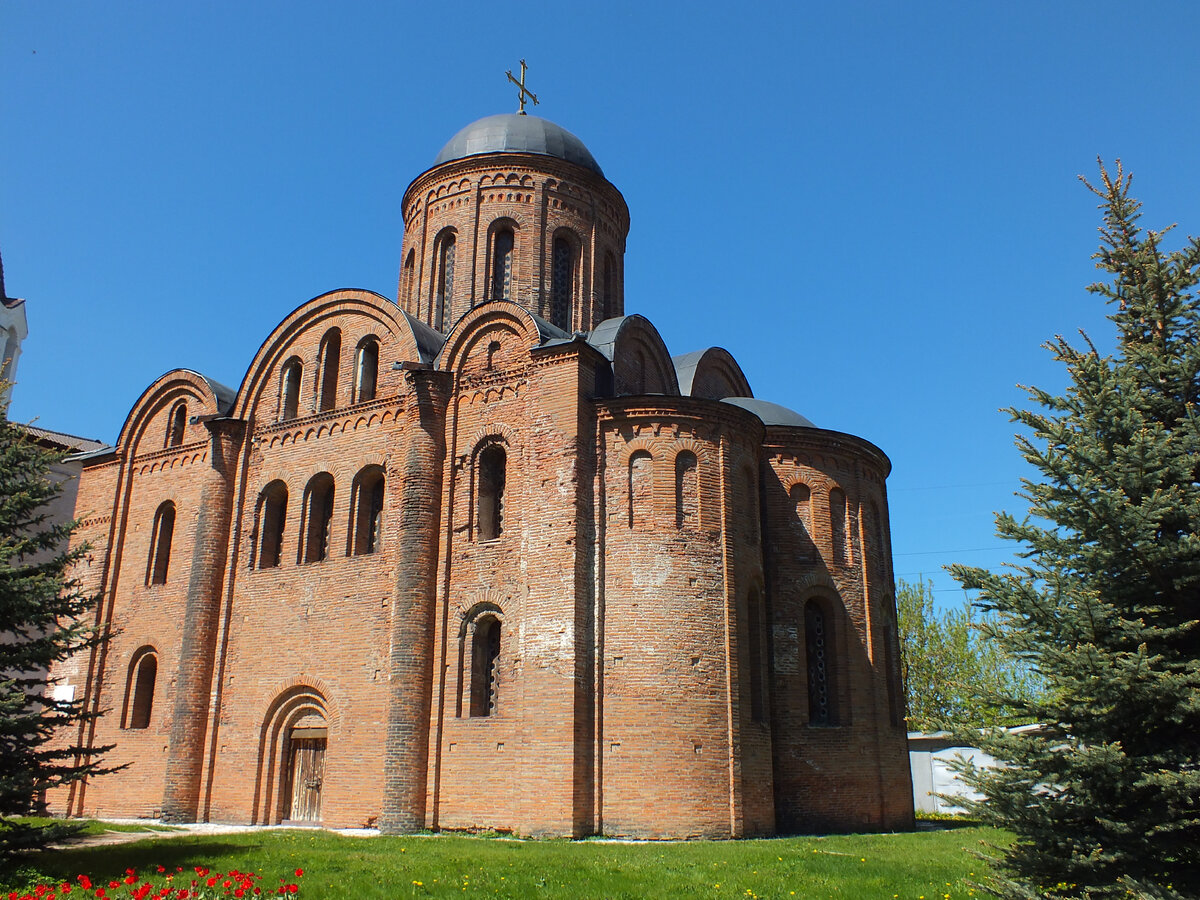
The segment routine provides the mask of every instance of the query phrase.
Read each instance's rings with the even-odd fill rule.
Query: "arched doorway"
[[[326,758],[329,745],[329,716],[323,692],[310,685],[296,685],[284,691],[268,706],[260,734],[258,771],[255,784],[254,821],[259,824],[298,823],[317,824],[321,822],[328,791],[326,787]]]
[[[323,716],[315,713],[303,717],[290,727],[285,743],[285,764],[282,774],[286,783],[281,786],[280,796],[287,806],[284,816],[285,821],[309,823],[319,823],[321,819],[321,796],[324,779],[325,757],[327,746],[327,729]]]

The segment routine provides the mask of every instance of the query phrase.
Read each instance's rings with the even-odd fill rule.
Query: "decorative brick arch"
[[[285,752],[289,729],[306,716],[317,715],[325,722],[329,732],[336,733],[340,722],[340,715],[336,707],[328,700],[329,695],[319,679],[303,679],[295,678],[281,686],[267,707],[259,731],[258,758],[251,820],[255,824],[277,824],[284,816],[284,803],[291,798],[284,797],[281,788],[285,775],[286,756]]]
[[[191,453],[199,440],[207,440],[207,433],[189,422],[194,417],[226,413],[232,397],[227,390],[199,373],[184,369],[177,369],[169,372],[154,381],[135,402],[118,437],[117,446],[125,450],[129,457],[143,456],[148,453],[171,454],[186,450]],[[181,443],[164,448],[163,439],[171,413],[181,402],[186,404],[186,423]]]
[[[383,352],[398,361],[428,362],[438,353],[441,338],[409,316],[388,299],[374,292],[362,290],[337,290],[320,295],[302,304],[283,320],[260,347],[241,382],[231,415],[243,419],[257,418],[259,413],[270,422],[278,417],[279,371],[284,364],[297,355],[302,359],[307,380],[316,372],[316,355],[297,345],[315,334],[319,337],[311,344],[314,351],[321,336],[337,323],[358,320],[363,328],[354,330],[345,341],[348,346],[355,346],[361,334],[371,334],[379,341],[381,354],[379,373],[381,383],[391,371],[383,362]],[[385,393],[385,386],[380,384],[376,390],[381,394]],[[300,409],[299,418],[309,414],[305,409]]]

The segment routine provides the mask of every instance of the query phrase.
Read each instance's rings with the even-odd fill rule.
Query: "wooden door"
[[[319,822],[321,818],[321,794],[323,779],[326,738],[301,738],[293,737],[290,744],[291,805],[289,819],[293,821]]]

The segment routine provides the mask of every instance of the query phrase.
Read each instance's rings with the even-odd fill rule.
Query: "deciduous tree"
[[[990,639],[979,629],[985,620],[965,598],[961,606],[941,611],[935,605],[931,582],[908,583],[902,579],[898,581],[897,604],[903,676],[907,694],[908,723],[910,730],[931,731],[1026,723],[1009,698],[1027,701],[1038,689],[1038,682],[1027,667],[1005,654],[1000,644]]]

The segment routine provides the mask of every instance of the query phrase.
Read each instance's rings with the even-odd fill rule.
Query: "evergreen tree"
[[[1022,483],[1031,514],[1021,522],[1006,513],[997,516],[998,534],[1022,544],[1023,563],[1003,575],[957,565],[951,571],[994,617],[984,629],[1010,653],[1032,665],[1047,686],[1043,695],[1014,705],[1042,728],[1022,734],[990,733],[982,745],[1006,766],[967,774],[990,799],[973,807],[985,820],[1016,832],[1016,840],[999,861],[1004,875],[990,887],[1001,897],[1200,897],[1200,409],[1200,305],[1194,292],[1200,273],[1200,239],[1170,253],[1162,249],[1163,232],[1139,228],[1140,204],[1129,196],[1130,180],[1118,164],[1115,179],[1101,164],[1099,188],[1084,182],[1103,202],[1102,244],[1093,259],[1109,280],[1088,289],[1106,300],[1119,339],[1114,355],[1101,355],[1086,337],[1081,349],[1058,337],[1046,346],[1068,371],[1070,385],[1061,397],[1035,388],[1027,390],[1039,409],[1008,411],[1030,434],[1017,439],[1018,448],[1037,473]]]
[[[910,583],[900,579],[897,586],[897,608],[903,679],[907,695],[908,729],[929,732],[956,728],[967,729],[1021,721],[1018,712],[1002,698],[1015,697],[1027,703],[1040,687],[1028,668],[1006,654],[998,642],[986,638],[981,629],[987,622],[967,600],[959,607],[939,612],[935,606],[931,582]]]
[[[50,469],[61,457],[39,446],[24,429],[9,422],[6,413],[0,410],[0,866],[17,851],[40,846],[70,831],[65,825],[26,823],[11,817],[36,812],[42,792],[103,771],[94,756],[84,763],[72,739],[80,722],[90,717],[81,700],[55,699],[46,681],[50,665],[97,645],[102,639],[88,615],[98,599],[83,592],[69,571],[87,550],[84,546],[66,549],[74,523],[51,522],[46,506],[61,490]]]

